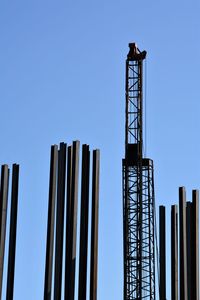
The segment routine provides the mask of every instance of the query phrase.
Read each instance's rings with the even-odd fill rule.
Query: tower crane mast
[[[155,261],[154,238],[154,190],[153,167],[153,160],[143,157],[143,62],[146,57],[146,51],[140,51],[134,42],[129,45],[129,52],[126,61],[126,113],[125,136],[125,157],[122,162],[123,168],[123,229],[124,251],[124,300],[155,300]]]

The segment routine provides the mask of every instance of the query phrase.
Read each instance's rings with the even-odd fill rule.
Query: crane
[[[154,173],[153,160],[143,157],[143,63],[146,57],[146,51],[140,51],[135,43],[129,43],[129,50],[126,61],[126,85],[125,90],[126,94],[125,125],[125,157],[122,161],[123,183],[123,226],[124,260],[124,300],[155,300],[155,258],[154,235]]]

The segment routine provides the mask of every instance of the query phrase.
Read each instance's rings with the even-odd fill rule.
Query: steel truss
[[[146,56],[146,52],[140,52],[135,44],[130,44],[130,49],[126,63],[126,125],[125,148],[125,158],[123,161],[123,209],[124,231],[124,300],[140,300],[144,299],[155,300],[155,280],[154,235],[154,191],[153,168],[153,160],[143,158],[142,148],[143,144],[142,137],[142,63]]]

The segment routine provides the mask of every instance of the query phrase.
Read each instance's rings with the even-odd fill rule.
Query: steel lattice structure
[[[142,93],[143,65],[143,61],[146,56],[146,51],[140,52],[135,44],[129,44],[130,50],[127,57],[126,64],[126,118],[125,141],[125,159],[123,159],[123,212],[124,234],[124,300],[139,300],[146,299],[151,300],[155,299],[155,264],[154,241],[154,192],[153,169],[153,161],[149,159],[143,158],[143,112],[142,101],[143,97]]]

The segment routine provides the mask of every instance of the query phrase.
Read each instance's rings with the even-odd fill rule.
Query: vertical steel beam
[[[55,212],[55,208],[56,188],[57,170],[58,150],[58,146],[56,145],[52,145],[54,146],[51,146],[50,169],[49,184],[49,191],[48,212],[47,234],[46,251],[46,260],[45,273],[44,294],[44,300],[51,300],[52,286],[52,270],[53,260],[54,238],[54,234]]]
[[[180,291],[180,299],[183,300],[188,300],[187,276],[187,250],[186,243],[187,239],[186,234],[186,195],[185,188],[180,186],[179,191],[179,224],[180,252],[179,260],[180,268],[180,287],[179,285]]]
[[[11,203],[10,224],[9,250],[8,264],[7,281],[7,286],[6,299],[9,300],[13,300],[14,284],[15,261],[16,245],[17,222],[18,201],[18,195],[19,175],[19,165],[17,164],[13,164],[12,171],[12,182]]]
[[[127,290],[128,284],[127,280],[128,276],[127,277],[129,267],[128,266],[129,260],[127,259],[128,249],[128,244],[127,240],[128,236],[128,219],[127,215],[128,209],[127,210],[128,204],[128,175],[126,163],[127,163],[125,159],[123,159],[122,162],[122,177],[123,197],[123,263],[124,261],[123,268],[123,300],[126,300],[127,298]]]
[[[65,299],[69,299],[69,294],[68,296],[69,290],[70,282],[70,274],[71,270],[70,266],[71,260],[71,254],[70,256],[72,246],[71,243],[71,194],[72,174],[72,148],[70,145],[68,148],[67,168],[67,196],[66,215],[66,237],[65,256]]]
[[[171,208],[171,300],[178,300],[178,209],[177,205],[173,205]]]
[[[159,209],[159,237],[160,261],[160,300],[166,300],[166,239],[165,220],[165,208],[164,206],[160,206]]]
[[[0,199],[0,300],[2,297],[2,293],[3,273],[4,259],[5,245],[6,230],[7,210],[8,195],[9,175],[9,170],[7,165],[3,165],[1,169],[1,180]]]
[[[98,224],[99,202],[99,180],[100,158],[100,154],[99,150],[94,150],[93,153],[93,162],[92,183],[92,213],[91,234],[91,252],[90,273],[90,300],[97,300],[97,285],[98,255]]]
[[[73,141],[73,155],[72,176],[72,192],[71,196],[72,202],[71,200],[72,207],[71,205],[72,211],[71,209],[72,215],[72,258],[71,263],[72,261],[71,278],[72,283],[71,286],[71,291],[70,296],[71,294],[70,300],[74,300],[75,288],[75,279],[76,259],[76,245],[77,225],[77,218],[78,198],[78,190],[79,160],[79,155],[80,143],[79,141],[75,141],[74,143]]]
[[[192,300],[199,300],[199,191],[197,190],[193,190],[192,195],[193,215],[193,241],[191,249],[192,248],[193,249],[192,256],[192,272],[193,270],[192,277],[192,284],[193,282],[192,289],[193,293],[192,296]]]
[[[193,207],[191,202],[186,202],[186,227],[187,245],[187,278],[188,296],[188,300],[193,300],[192,295],[192,280],[193,282],[192,273],[192,254],[193,236],[193,220],[192,222],[193,216]]]
[[[64,219],[65,197],[65,189],[66,167],[66,144],[61,142],[60,147],[58,154],[58,171],[57,192],[57,203],[56,224],[56,239],[55,260],[55,269],[54,290],[54,300],[61,300],[62,284],[62,272],[63,250],[63,241],[64,223]]]
[[[73,141],[72,156],[72,163],[71,178],[70,205],[70,224],[69,228],[70,232],[69,237],[69,242],[68,244],[69,248],[65,250],[70,252],[69,253],[69,265],[66,265],[67,270],[65,270],[68,274],[65,278],[65,300],[67,299],[70,300],[74,300],[75,288],[75,279],[76,257],[76,245],[77,223],[77,216],[78,194],[78,184],[79,162],[79,153],[80,143],[79,141],[75,141],[74,143]]]
[[[87,267],[88,245],[88,223],[89,201],[89,184],[90,162],[90,157],[89,146],[87,145],[83,145],[82,148],[82,171],[81,194],[81,209],[80,232],[80,242],[79,265],[79,289],[78,300],[82,300],[86,299],[87,281]]]

